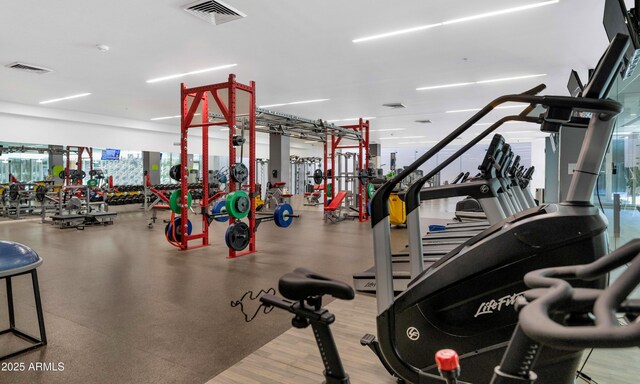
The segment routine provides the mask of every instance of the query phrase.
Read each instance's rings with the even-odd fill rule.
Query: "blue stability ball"
[[[20,271],[27,270],[37,267],[42,263],[42,260],[37,253],[28,247],[19,243],[8,241],[0,241],[0,277],[5,272],[16,273]]]
[[[291,225],[293,221],[293,217],[290,215],[293,215],[293,210],[290,204],[284,203],[277,206],[274,212],[274,218],[275,224],[279,227],[285,228]]]

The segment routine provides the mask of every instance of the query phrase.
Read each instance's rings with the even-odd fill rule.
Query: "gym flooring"
[[[214,223],[210,232],[211,246],[188,251],[178,251],[165,241],[161,222],[149,230],[145,214],[133,208],[119,213],[116,223],[110,226],[88,227],[83,231],[72,229],[63,230],[37,221],[8,221],[0,223],[0,238],[23,243],[37,251],[45,259],[39,273],[49,345],[9,360],[15,362],[64,363],[64,369],[51,372],[25,371],[12,372],[0,371],[0,384],[45,383],[83,384],[92,383],[204,383],[221,379],[215,377],[253,353],[290,329],[290,316],[283,311],[260,312],[254,321],[247,323],[239,308],[229,305],[247,292],[276,287],[279,276],[301,266],[350,282],[352,273],[361,271],[372,266],[372,244],[370,224],[347,221],[336,224],[324,224],[320,210],[309,208],[287,229],[276,228],[272,223],[261,224],[257,236],[258,254],[229,260],[224,242],[225,223]],[[371,316],[351,328],[340,320],[374,311],[373,299],[363,295],[343,309],[337,301],[331,304],[339,309],[336,333],[340,336],[346,326],[357,338],[340,340],[341,345],[354,344],[361,355],[343,352],[344,359],[378,366],[374,356],[357,344],[361,335],[374,329]],[[30,281],[26,278],[14,279],[17,323],[33,333],[37,330]],[[320,382],[320,360],[313,344],[299,350],[318,365],[306,369],[303,382]],[[381,372],[374,381],[354,367],[353,382],[392,382]],[[5,284],[0,283],[0,327],[7,327]],[[451,203],[429,210],[434,218],[451,218]],[[0,354],[21,342],[4,334],[0,339]],[[394,247],[401,248],[406,229],[393,229]],[[631,368],[640,364],[639,353],[623,355]],[[246,303],[245,312],[252,314],[257,309],[258,301]],[[313,342],[308,329],[294,337]],[[242,383],[269,383],[257,377]],[[282,359],[298,350],[298,345],[290,347]],[[266,366],[269,362],[262,360],[263,372],[275,372]],[[349,310],[349,305],[359,306],[357,311]],[[603,378],[598,383],[613,382]]]

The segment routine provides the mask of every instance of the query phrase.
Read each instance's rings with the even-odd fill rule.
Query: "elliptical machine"
[[[377,338],[366,334],[361,341],[375,352],[390,373],[403,381],[424,384],[442,384],[442,379],[432,358],[439,349],[446,347],[457,350],[465,366],[461,379],[468,382],[486,383],[493,377],[489,368],[499,364],[518,321],[517,313],[512,308],[527,289],[522,280],[527,272],[539,269],[592,263],[607,253],[606,220],[590,201],[617,115],[623,110],[618,102],[605,99],[629,43],[628,36],[620,34],[614,38],[601,59],[581,97],[536,96],[543,86],[522,94],[502,96],[488,105],[378,190],[372,200],[372,220],[377,281]],[[585,137],[566,202],[541,206],[526,210],[510,217],[484,231],[452,251],[415,278],[401,295],[394,297],[392,277],[388,197],[398,183],[495,108],[506,102],[516,102],[542,106],[546,111],[538,117],[544,131],[556,131],[563,125],[587,128]],[[266,295],[261,298],[263,303],[287,309],[299,316],[313,318],[312,325],[324,323],[327,327],[334,320],[322,310],[317,298],[325,294],[350,297],[346,284],[303,270],[296,272],[280,285],[281,292],[288,300]],[[537,354],[536,371],[539,383],[572,384],[582,351],[547,348]],[[415,214],[420,204],[420,191],[425,182],[413,184],[406,196],[407,210]],[[325,361],[327,383],[349,383],[346,374],[334,377],[335,366]],[[601,289],[605,284],[605,277],[590,281],[577,280],[573,283],[578,288]],[[497,122],[456,153],[456,157],[498,128]],[[323,349],[328,338],[318,338],[318,333],[314,332],[323,357],[327,355]],[[412,263],[423,263],[422,251],[418,257],[410,259]],[[591,118],[577,117],[575,112],[589,112]]]

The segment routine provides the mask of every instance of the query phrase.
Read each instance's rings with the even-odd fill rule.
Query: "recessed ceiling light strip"
[[[168,116],[151,118],[150,120],[153,121],[165,120],[170,119],[181,118],[181,115],[175,115],[173,116]],[[198,116],[200,115],[199,113],[195,113],[194,116]]]
[[[307,100],[299,101],[284,103],[265,105],[260,106],[257,108],[269,108],[282,106],[289,105],[294,105],[312,103],[327,101],[330,99],[313,99],[311,100]]]
[[[500,82],[519,80],[532,78],[546,76],[546,74],[534,74],[532,75],[527,75],[511,77],[507,77],[494,79],[484,80],[472,82],[457,83],[440,85],[432,86],[428,86],[416,88],[417,91],[432,90],[437,89],[457,87],[469,85],[486,84]]]
[[[470,21],[501,15],[532,9],[544,6],[558,3],[560,0],[552,0],[536,3],[489,12],[465,17],[448,20],[442,22],[420,26],[409,28],[399,30],[370,36],[359,38],[352,40],[353,43],[359,43],[374,40],[421,31],[441,26],[460,23]]]
[[[153,83],[173,79],[191,75],[199,74],[212,71],[225,69],[237,66],[237,64],[229,64],[227,65],[223,65],[189,72],[176,74],[157,78],[152,79],[145,81],[148,83]]]
[[[47,104],[61,101],[73,99],[88,96],[92,94],[90,93],[81,93],[83,94],[78,94],[65,97],[47,100],[39,102],[39,104]]]

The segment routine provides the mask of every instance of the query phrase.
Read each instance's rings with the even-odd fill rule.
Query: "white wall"
[[[180,148],[173,144],[179,142],[179,122],[176,118],[175,125],[163,124],[78,112],[25,105],[0,101],[0,141],[30,144],[44,144],[82,146],[101,148],[114,148],[126,150],[169,152],[178,153]],[[210,128],[209,154],[225,156],[228,152],[228,140],[225,132],[221,132],[216,128]],[[291,153],[303,156],[322,156],[322,146],[301,143],[292,143]],[[256,140],[256,157],[268,158],[268,134],[258,134]],[[189,153],[201,154],[201,136],[194,129],[194,134],[190,136]]]
[[[535,194],[536,188],[545,188],[545,141],[544,137],[539,139],[535,139],[531,141],[531,165],[535,167],[535,171],[531,182],[530,187],[531,192]]]

